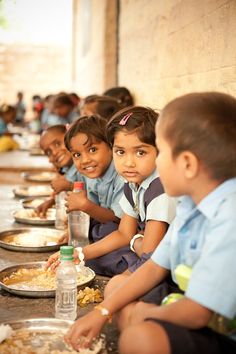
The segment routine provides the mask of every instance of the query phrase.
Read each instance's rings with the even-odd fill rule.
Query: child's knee
[[[166,333],[163,328],[159,325],[153,322],[146,321],[140,323],[136,325],[129,326],[123,330],[120,336],[119,341],[119,353],[124,354],[170,354],[171,352],[169,340]]]
[[[107,284],[104,291],[104,298],[105,298],[113,292],[127,277],[128,276],[124,274],[120,274],[111,278]]]

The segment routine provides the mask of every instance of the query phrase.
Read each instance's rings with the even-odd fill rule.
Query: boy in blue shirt
[[[119,354],[195,354],[199,353],[214,354],[232,354],[236,352],[236,342],[231,337],[208,328],[209,323],[216,314],[229,320],[236,316],[236,259],[235,255],[236,237],[236,217],[235,213],[236,193],[236,100],[229,95],[213,92],[188,94],[172,101],[163,109],[156,128],[156,141],[159,152],[157,159],[157,168],[166,193],[172,196],[181,197],[177,210],[177,214],[167,233],[149,260],[129,277],[119,288],[113,289],[99,306],[74,324],[66,336],[66,340],[76,348],[80,348],[79,337],[85,336],[88,344],[99,333],[106,320],[119,311],[117,320],[121,333],[119,344]],[[176,284],[175,268],[181,263],[193,269],[184,297],[176,302],[160,307],[160,300],[155,303],[133,302],[155,287],[157,292],[170,273]]]

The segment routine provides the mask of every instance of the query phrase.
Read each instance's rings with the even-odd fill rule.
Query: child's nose
[[[85,153],[83,154],[81,154],[81,161],[83,164],[88,163],[91,159],[89,154]]]
[[[127,154],[125,160],[125,165],[129,167],[134,166],[135,164],[135,160],[132,155],[133,154]]]

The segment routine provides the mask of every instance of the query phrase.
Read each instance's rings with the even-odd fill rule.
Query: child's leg
[[[130,273],[129,271],[125,271],[125,272],[119,275],[117,275],[111,278],[107,284],[104,290],[104,298],[105,298],[109,295],[118,287],[129,277]]]
[[[144,321],[136,324],[126,324],[121,331],[119,342],[119,353],[124,354],[200,354],[236,354],[236,341],[235,341],[224,335],[219,334],[206,327],[197,330],[193,330],[164,321],[156,319],[148,319]],[[136,311],[134,307],[132,311]]]
[[[169,340],[167,334],[163,328],[151,322],[146,321],[139,324],[133,325],[128,327],[121,333],[119,341],[119,353],[124,354],[170,354],[171,352]]]

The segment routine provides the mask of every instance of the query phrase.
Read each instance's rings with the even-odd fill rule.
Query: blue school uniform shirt
[[[65,178],[70,182],[81,181],[85,182],[85,177],[80,174],[76,168],[76,167],[73,163],[72,166],[68,168],[64,168],[63,170]]]
[[[114,214],[120,219],[123,213],[119,203],[119,201],[123,193],[124,183],[123,179],[120,177],[115,169],[113,161],[112,161],[108,168],[103,176],[95,179],[91,179],[86,177],[84,177],[86,185],[87,195],[90,200],[102,207],[107,208],[113,210]]]
[[[136,219],[140,216],[142,222],[145,222],[149,220],[153,220],[162,221],[170,224],[175,217],[176,201],[174,198],[170,198],[166,193],[163,193],[152,200],[148,205],[145,214],[144,197],[145,193],[152,181],[158,177],[156,170],[142,182],[138,189],[134,183],[128,183],[132,191],[132,196],[134,201],[137,201],[138,206],[139,214],[136,212],[124,194],[123,195],[120,201],[120,205],[124,213]]]
[[[4,120],[0,117],[0,135],[4,134],[7,130],[7,126]]]
[[[235,209],[236,202],[236,178],[225,181],[203,199],[197,206],[190,197],[182,197],[180,203],[177,207],[176,217],[164,238],[156,249],[152,256],[153,261],[163,267],[171,270],[173,280],[176,282],[174,271],[178,264],[183,264],[192,267],[192,274],[185,295],[203,306],[228,318],[233,318],[236,313],[236,217]]]

